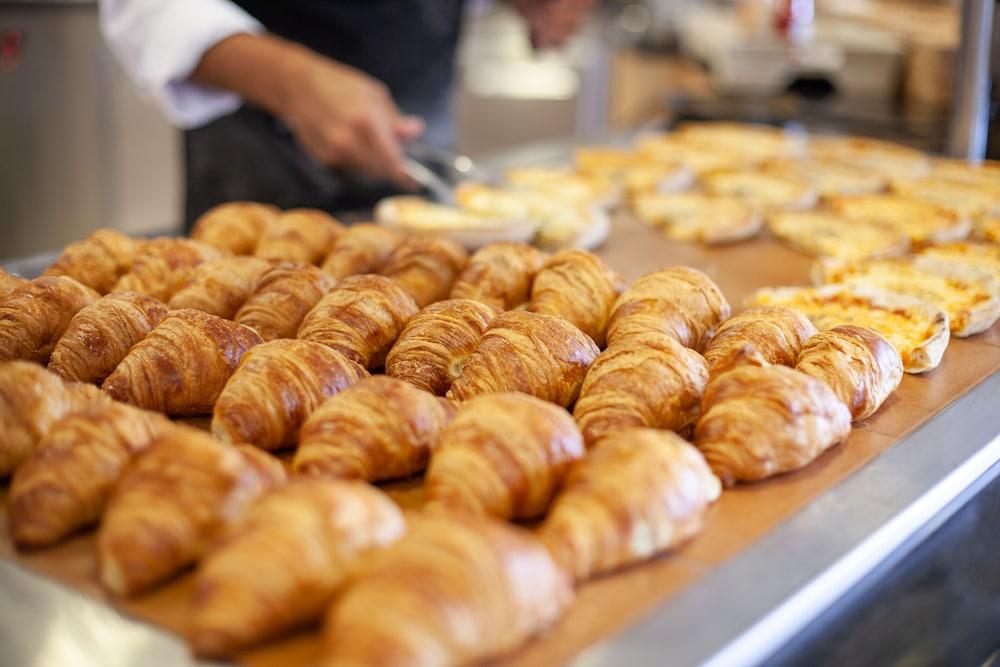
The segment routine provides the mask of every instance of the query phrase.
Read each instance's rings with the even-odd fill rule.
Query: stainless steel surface
[[[962,0],[962,24],[959,51],[956,61],[957,65],[951,127],[949,132],[948,153],[955,157],[978,160],[985,156],[988,128],[991,35],[993,26],[994,0]]]

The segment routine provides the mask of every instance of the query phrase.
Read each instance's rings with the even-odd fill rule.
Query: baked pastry
[[[494,521],[428,517],[415,520],[406,536],[381,554],[376,555],[351,587],[338,597],[329,611],[323,632],[325,646],[319,664],[325,667],[356,665],[456,665],[477,664],[510,651],[553,624],[570,605],[574,592],[567,576],[554,563],[539,539],[524,529]]]
[[[77,312],[70,321],[63,335],[55,345],[48,365],[48,369],[65,380],[92,383],[100,383],[114,370],[134,345],[145,338],[159,323],[168,312],[167,306],[153,297],[136,292],[120,292],[106,295]]]
[[[211,245],[194,239],[159,237],[146,242],[141,251],[137,254],[129,272],[123,275],[115,285],[112,292],[133,291],[147,294],[167,303],[175,293],[185,285],[195,267],[203,262],[223,257],[222,251]]]
[[[646,158],[655,161],[679,162],[696,174],[702,174],[722,169],[738,168],[754,164],[755,159],[726,144],[715,142],[709,144],[683,140],[681,136],[675,133],[662,133],[643,136],[638,139],[636,145],[637,151]]]
[[[35,279],[18,289],[0,304],[0,361],[22,359],[46,365],[57,342],[63,334],[76,313],[100,298],[98,293],[71,278],[60,276],[44,276]]]
[[[800,371],[825,382],[849,410],[853,421],[860,421],[874,414],[886,399],[900,383],[903,373],[902,361],[898,352],[892,344],[873,329],[851,325],[841,325],[812,337],[800,351],[795,368]]]
[[[373,224],[357,224],[350,227],[336,239],[322,265],[322,270],[337,280],[353,275],[378,272],[385,264],[391,254],[402,241],[404,237],[396,231]]]
[[[463,247],[454,241],[440,238],[427,238],[413,237],[405,240],[394,250],[381,270],[381,274],[393,280],[409,294],[420,308],[447,298],[453,283],[468,261],[468,254]]]
[[[97,546],[99,578],[104,587],[118,595],[131,595],[157,584],[200,559],[220,532],[235,521],[256,498],[285,481],[285,472],[279,460],[256,448],[245,445],[234,446],[216,441],[206,433],[185,427],[176,427],[152,443],[127,469],[108,502],[97,535]]]
[[[423,470],[441,431],[454,415],[455,409],[450,403],[403,381],[384,376],[373,376],[328,399],[309,416],[302,427],[299,443],[293,462],[293,470],[297,473],[316,477],[358,479],[374,482],[407,477]]]
[[[993,160],[970,161],[961,159],[938,158],[932,161],[931,175],[937,178],[960,182],[987,188],[993,188],[1000,187],[1000,162]]]
[[[875,173],[887,179],[919,178],[927,175],[931,168],[931,163],[927,156],[918,150],[894,142],[861,137],[824,137],[816,136],[809,139],[809,152],[816,157],[835,160],[846,163],[856,168],[861,172]]]
[[[682,163],[676,160],[669,160],[664,158],[659,160],[644,160],[625,169],[620,177],[621,182],[628,197],[633,199],[640,195],[660,192],[669,193],[689,188],[694,184],[695,178],[694,172],[689,169]]]
[[[407,528],[401,511],[386,494],[372,486],[357,482],[299,479],[268,493],[244,514],[216,548],[204,557],[197,572],[188,637],[194,653],[200,657],[221,657],[320,618],[336,591],[344,584],[352,569],[375,551],[398,541]]]
[[[1000,215],[995,216],[982,216],[976,219],[973,235],[977,239],[991,243],[1000,244]]]
[[[390,279],[379,275],[359,275],[345,278],[306,315],[298,331],[298,338],[322,343],[340,352],[350,360],[371,369],[381,367],[389,350],[409,321],[418,310],[413,300],[403,289]]]
[[[701,351],[714,334],[718,325],[730,315],[730,306],[719,288],[707,275],[693,268],[676,266],[645,275],[633,282],[620,296],[613,307],[608,326],[607,342],[609,346],[630,336],[646,332],[662,332],[672,336],[686,347]]]
[[[318,264],[324,259],[336,239],[344,233],[345,227],[327,213],[319,209],[301,208],[284,211],[272,224],[265,229],[254,252],[256,256],[264,259],[289,261],[305,264]]]
[[[705,349],[704,357],[712,377],[739,365],[767,366],[773,364],[793,366],[804,343],[817,332],[816,328],[803,313],[787,308],[775,306],[758,306],[744,311],[724,321]]]
[[[782,242],[796,250],[815,257],[828,257],[851,261],[878,259],[903,255],[910,249],[910,237],[896,227],[848,218],[822,211],[792,211],[772,213],[767,219],[767,225],[772,234]]]
[[[736,197],[742,199],[756,208],[766,211],[809,208],[815,204],[818,199],[818,192],[808,181],[796,176],[788,175],[780,175],[764,171],[748,170],[722,170],[708,173],[701,176],[701,183],[709,193],[719,196]]]
[[[200,216],[195,222],[190,237],[206,242],[228,253],[238,255],[246,255],[253,254],[264,231],[276,221],[282,211],[273,205],[253,202],[229,202],[214,207]]]
[[[468,299],[451,299],[430,305],[420,311],[411,319],[386,357],[385,369],[387,375],[404,380],[426,391],[439,395],[444,395],[461,372],[466,361],[476,348],[484,332],[502,311],[496,307]]]
[[[672,135],[677,139],[700,148],[714,149],[722,147],[740,156],[743,161],[757,163],[770,159],[801,155],[805,148],[805,136],[800,133],[787,131],[781,128],[758,124],[721,121],[690,121],[679,124]]]
[[[830,447],[844,441],[851,430],[850,412],[825,383],[799,371],[782,366],[741,366],[716,376],[707,386],[702,403],[702,414],[695,428],[695,444],[704,455],[712,470],[727,488],[739,481],[756,481],[804,467]]]
[[[588,205],[594,204],[607,208],[615,207],[620,198],[620,190],[610,178],[593,174],[584,174],[565,167],[521,166],[507,169],[504,175],[506,183],[514,189],[533,192],[579,204]]]
[[[8,510],[12,538],[19,547],[40,547],[54,544],[79,529],[92,525],[98,521],[115,484],[134,455],[143,450],[156,438],[175,426],[164,416],[118,403],[108,402],[70,413],[54,424],[40,441],[35,451],[16,471],[11,482]]]
[[[17,275],[9,273],[0,267],[0,304],[18,289],[28,284],[29,281]]]
[[[114,399],[170,415],[198,415],[210,413],[219,395],[238,365],[242,356],[253,346],[262,342],[254,330],[196,310],[187,309],[169,312],[155,329],[144,339],[135,345],[104,382],[101,388]]]
[[[1000,214],[1000,184],[989,187],[960,181],[931,177],[927,178],[900,180],[892,182],[892,191],[899,195],[932,203],[954,211],[964,218],[976,217],[981,215]]]
[[[696,241],[711,244],[735,242],[751,238],[760,231],[763,219],[760,213],[749,203],[735,196],[719,196],[696,192],[678,192],[674,193],[644,193],[633,199],[631,208],[641,220],[660,229],[667,238],[679,241]]]
[[[586,250],[566,250],[553,255],[538,273],[532,285],[531,299],[528,308],[531,312],[559,316],[570,322],[593,339],[600,346],[604,344],[607,323],[612,305],[624,287],[623,278],[609,267],[601,258]]]
[[[700,531],[706,510],[721,494],[720,484],[697,449],[674,433],[641,428],[629,428],[610,435],[585,458],[572,465],[538,533],[558,563],[580,581],[647,559],[678,545]]]
[[[597,357],[588,371],[573,412],[588,447],[592,447],[605,436],[630,427],[650,427],[685,432],[697,419],[702,394],[709,377],[705,361],[698,353],[682,346],[666,333],[646,332],[628,338],[608,348]]]
[[[326,398],[368,377],[368,372],[329,347],[310,341],[289,339],[271,341],[251,348],[243,357],[236,371],[228,381],[215,403],[211,428],[213,435],[223,441],[252,444],[266,450],[272,450],[296,444],[301,424]]]
[[[841,195],[859,195],[876,193],[886,190],[889,181],[882,174],[858,168],[851,164],[834,159],[814,157],[782,158],[768,161],[762,167],[764,171],[784,177],[792,177],[807,180],[822,198]]]
[[[270,268],[259,279],[252,294],[234,316],[234,321],[254,329],[266,341],[282,338],[294,338],[305,316],[334,286],[336,281],[316,267],[309,265],[281,264]]]
[[[568,408],[576,400],[587,369],[600,352],[593,340],[567,321],[558,317],[522,311],[509,311],[498,316],[483,336],[478,347],[468,359],[446,396],[462,402],[486,394],[512,391],[519,391]]]
[[[95,231],[82,240],[67,245],[54,263],[46,269],[43,275],[50,276],[66,276],[72,278],[102,294],[109,292],[123,274],[129,271],[136,253],[142,247],[142,242],[133,239],[115,230],[103,228]]]
[[[425,476],[425,491],[428,509],[496,516],[507,519],[531,519],[544,513],[569,465],[584,456],[585,450],[581,434],[569,414],[559,407],[525,394],[510,392],[480,397],[464,404],[451,422],[440,435]]]
[[[969,234],[971,224],[969,219],[959,215],[954,211],[929,202],[892,194],[875,194],[871,195],[830,197],[828,201],[831,210],[840,216],[869,224],[875,223],[890,227],[909,237],[911,244],[915,247],[963,239]]]
[[[469,248],[478,248],[492,242],[527,242],[534,237],[538,228],[538,222],[532,218],[524,197],[515,192],[504,199],[515,202],[518,213],[512,215],[507,206],[495,209],[474,210],[432,202],[420,196],[404,195],[387,197],[379,201],[375,208],[374,216],[378,223],[390,229],[425,237],[440,237],[452,239]],[[456,200],[462,195],[464,186],[455,189]]]
[[[248,256],[236,256],[207,261],[195,267],[184,286],[171,297],[168,304],[171,309],[194,309],[227,319],[231,319],[252,294],[260,278],[273,265],[266,260]]]
[[[615,181],[620,181],[627,170],[635,165],[650,162],[649,158],[627,147],[605,145],[581,146],[574,151],[573,158],[574,166],[578,172],[588,176],[606,178]]]
[[[454,284],[451,291],[451,298],[471,299],[504,309],[509,310],[528,301],[532,282],[549,255],[524,243],[495,243],[483,247],[472,255],[466,267]]]
[[[996,279],[1000,282],[1000,245],[984,243],[964,242],[954,242],[944,244],[929,246],[919,251],[919,256],[931,258],[938,263],[943,262],[959,264],[993,274]]]

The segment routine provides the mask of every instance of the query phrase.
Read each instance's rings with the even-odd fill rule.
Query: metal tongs
[[[404,166],[407,174],[423,187],[430,198],[439,203],[447,205],[455,205],[454,186],[462,181],[471,180],[486,182],[492,182],[491,174],[477,165],[470,157],[446,149],[423,144],[418,142],[410,145],[404,158]]]

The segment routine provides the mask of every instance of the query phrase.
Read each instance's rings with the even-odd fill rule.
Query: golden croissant
[[[334,242],[346,229],[330,215],[319,209],[300,208],[285,211],[264,232],[257,246],[254,254],[258,257],[273,260],[281,260],[307,264],[317,264],[323,260]]]
[[[623,286],[623,279],[606,265],[602,259],[588,251],[575,249],[560,252],[552,256],[538,273],[532,285],[531,300],[528,307],[531,312],[560,316],[577,326],[600,346],[604,344],[607,324],[611,309]]]
[[[684,432],[697,420],[702,395],[708,380],[708,373],[704,359],[696,352],[685,347],[665,333],[649,332],[632,336],[608,348],[597,357],[588,371],[573,413],[588,446],[593,446],[605,436],[630,427],[648,427]]]
[[[98,572],[101,583],[114,594],[130,595],[154,586],[200,559],[220,532],[235,521],[256,498],[285,481],[285,473],[280,461],[263,451],[248,445],[235,446],[220,442],[195,429],[178,426],[156,440],[127,468],[107,504],[97,535]]]
[[[525,529],[491,520],[429,517],[413,521],[406,537],[376,556],[353,585],[335,600],[325,622],[323,656],[319,663],[325,667],[430,665],[451,666],[475,664],[511,651],[555,623],[572,602],[573,593],[569,578],[553,561],[540,541]]]
[[[210,413],[220,393],[248,349],[262,341],[252,329],[196,310],[172,310],[149,335],[133,347],[102,385],[103,390],[117,400],[171,415],[197,415]]]
[[[686,347],[701,351],[714,334],[719,324],[730,315],[730,306],[716,284],[702,272],[688,267],[678,266],[661,270],[639,278],[626,289],[613,306],[608,325],[607,342],[609,346],[631,335],[651,331],[668,333]]]
[[[66,380],[93,383],[100,383],[114,370],[134,345],[145,338],[159,323],[168,311],[167,306],[155,298],[136,292],[121,292],[107,295],[82,309],[74,315],[64,333],[55,346],[48,366],[49,370]]]
[[[309,265],[282,264],[268,269],[260,278],[253,293],[235,315],[234,320],[257,331],[265,341],[281,338],[295,338],[304,317],[334,286],[335,280],[316,267]]]
[[[248,443],[269,450],[296,444],[301,423],[324,399],[368,377],[368,372],[339,353],[321,344],[309,341],[289,339],[270,341],[254,347],[247,352],[215,403],[211,427],[213,435],[222,440],[237,443]]]
[[[546,518],[539,528],[539,534],[558,562],[579,581],[650,558],[679,544],[700,531],[706,510],[720,496],[721,486],[698,450],[673,432],[633,427],[617,432],[603,440],[599,446],[570,468]]]
[[[269,493],[248,510],[217,547],[203,558],[197,573],[188,638],[195,654],[202,657],[222,657],[320,618],[332,598],[354,568],[376,550],[392,544],[404,534],[406,527],[402,512],[385,493],[365,483],[301,478]]]
[[[851,325],[840,325],[810,338],[800,352],[795,368],[826,383],[837,397],[848,407],[853,421],[860,421],[874,414],[902,380],[903,368],[899,352],[891,343],[873,329]]]
[[[19,547],[40,547],[55,543],[77,530],[97,522],[116,482],[133,456],[144,449],[156,438],[175,427],[165,416],[117,403],[110,402],[71,413],[55,423],[41,440],[36,450],[16,471],[12,480],[8,505],[11,535]]]
[[[413,298],[419,308],[447,298],[453,283],[468,261],[468,254],[463,246],[449,239],[413,237],[405,240],[392,253],[380,273],[393,280]]]
[[[600,352],[593,340],[567,321],[558,317],[522,311],[509,311],[498,316],[482,338],[476,350],[468,359],[446,395],[450,398],[462,401],[486,394],[510,391],[520,391],[566,407],[570,406],[576,399],[588,368]]]
[[[850,413],[825,384],[802,372],[782,366],[741,366],[715,377],[707,386],[702,403],[702,414],[695,428],[695,444],[701,450],[713,471],[727,488],[738,481],[756,481],[806,466],[828,448],[845,440],[851,429]]]
[[[368,368],[381,368],[389,350],[410,319],[418,310],[411,297],[391,280],[382,276],[368,274],[345,278],[306,315],[298,331],[298,338],[322,343],[342,353],[349,359]]]
[[[121,276],[130,270],[134,258],[142,243],[112,229],[98,229],[82,240],[67,245],[54,263],[46,269],[43,275],[70,277],[102,294],[109,292],[115,285]]]
[[[146,242],[133,261],[130,271],[122,276],[113,288],[113,292],[132,291],[144,293],[166,302],[186,283],[195,267],[203,262],[220,258],[224,255],[218,248],[194,239],[161,237]]]
[[[433,394],[444,395],[460,372],[466,360],[476,348],[486,329],[501,312],[499,308],[469,299],[451,299],[427,306],[411,319],[388,354],[385,365],[386,374],[406,381]]]
[[[569,465],[585,455],[582,436],[568,413],[557,406],[527,395],[511,392],[480,397],[463,405],[439,438],[425,476],[425,491],[429,508],[489,515],[509,519],[529,519],[541,515],[547,507]]]
[[[402,241],[404,237],[397,232],[374,224],[357,224],[350,227],[336,239],[322,265],[323,271],[338,280],[352,275],[378,272],[385,264],[391,254]]]
[[[816,328],[806,316],[798,311],[783,307],[762,306],[751,308],[724,321],[705,349],[704,356],[712,376],[743,364],[762,366],[773,364],[793,366],[801,348],[810,337],[816,334]]]
[[[452,287],[451,298],[471,299],[508,310],[527,302],[530,296],[532,282],[547,258],[547,254],[528,244],[520,243],[501,242],[485,246],[473,254],[468,263]]]
[[[450,403],[403,381],[384,376],[372,376],[326,400],[303,424],[292,468],[297,473],[318,477],[360,479],[372,482],[407,477],[423,470],[442,430],[454,415],[455,409]]]
[[[19,276],[9,273],[0,267],[0,304],[18,289],[29,284],[29,281]]]
[[[0,304],[0,361],[21,359],[44,364],[48,362],[54,348],[76,313],[100,298],[98,293],[71,278],[60,276],[47,276],[34,279],[17,290]]]
[[[253,254],[264,231],[277,220],[281,210],[271,205],[252,202],[229,202],[214,207],[202,215],[195,221],[191,234],[192,238],[208,243],[228,253],[239,255]]]
[[[255,257],[237,256],[222,258],[205,262],[193,269],[186,283],[171,298],[168,305],[173,309],[196,309],[222,318],[231,319],[252,294],[260,278],[272,266],[268,261]]]

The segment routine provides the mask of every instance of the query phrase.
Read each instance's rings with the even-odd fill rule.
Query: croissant
[[[163,237],[151,240],[145,243],[141,252],[135,257],[130,271],[122,276],[113,288],[113,292],[132,291],[144,293],[166,302],[186,283],[195,267],[205,261],[217,259],[223,256],[220,250],[209,244],[196,240],[181,238],[167,238]]]
[[[522,311],[509,311],[498,316],[484,335],[474,353],[470,356],[447,394],[449,398],[462,401],[486,394],[508,391],[520,391],[566,407],[576,400],[587,369],[600,352],[593,340],[568,322],[558,317]]]
[[[92,383],[100,383],[113,371],[134,345],[146,337],[159,323],[168,311],[167,306],[154,298],[137,292],[123,292],[106,295],[82,309],[74,315],[64,333],[54,347],[48,369],[65,380]]]
[[[243,515],[218,548],[204,557],[197,572],[189,639],[196,655],[203,657],[221,657],[321,617],[331,598],[357,564],[375,550],[390,545],[404,535],[406,527],[402,512],[385,493],[364,483],[315,479],[294,481],[266,495]]]
[[[263,274],[257,284],[253,293],[235,315],[234,320],[257,331],[265,341],[281,338],[294,338],[305,316],[334,286],[335,280],[312,265],[292,265],[286,264],[272,267]]]
[[[641,277],[625,290],[613,306],[608,326],[607,341],[609,346],[631,335],[648,331],[659,331],[671,335],[683,345],[701,351],[713,336],[718,325],[730,315],[730,306],[716,284],[706,274],[688,267],[678,266],[661,270]]]
[[[109,402],[68,414],[51,427],[36,449],[15,472],[10,489],[9,512],[11,535],[19,547],[39,547],[54,544],[76,530],[97,522],[114,485],[132,457],[174,426],[165,416],[117,403]]]
[[[698,450],[674,433],[642,428],[632,428],[613,433],[584,458],[571,466],[545,520],[539,528],[539,535],[559,563],[579,581],[641,561],[674,547],[700,531],[707,508],[720,496],[721,486]]]
[[[97,535],[98,570],[101,584],[117,595],[130,595],[149,588],[197,561],[206,551],[219,532],[235,521],[256,498],[285,481],[285,473],[280,461],[259,449],[245,445],[234,446],[216,441],[208,435],[190,428],[176,427],[157,439],[128,467],[107,503]]]
[[[102,385],[102,389],[117,400],[171,415],[196,415],[210,413],[219,395],[246,351],[262,341],[253,330],[194,309],[170,311],[150,335],[133,347]]]
[[[569,578],[554,562],[540,541],[527,530],[492,520],[422,517],[413,521],[406,536],[373,559],[354,584],[338,597],[328,613],[324,629],[324,653],[320,663],[323,667],[430,665],[474,665],[512,650],[556,622],[572,602],[573,592]]]
[[[27,285],[29,281],[16,275],[9,273],[0,267],[0,304],[18,289]]]
[[[649,427],[683,432],[697,421],[701,398],[708,380],[708,373],[704,359],[696,352],[684,347],[665,333],[649,332],[631,336],[602,352],[591,365],[584,380],[573,414],[589,448],[610,434],[632,427]]]
[[[263,234],[257,246],[255,253],[257,257],[273,260],[283,260],[307,264],[317,264],[324,259],[334,242],[346,229],[329,214],[317,209],[302,208],[285,211]]]
[[[271,450],[296,443],[300,426],[307,416],[313,412],[324,399],[368,377],[368,372],[339,353],[321,344],[309,341],[289,339],[271,341],[252,348],[244,355],[236,371],[227,383],[215,404],[211,428],[213,435],[224,441],[253,444],[264,449]]]
[[[547,507],[569,465],[584,455],[585,451],[581,434],[569,414],[561,408],[528,395],[512,392],[484,396],[464,404],[439,438],[425,476],[425,491],[429,508],[489,515],[509,519],[529,519],[541,515]]]
[[[782,366],[740,366],[716,377],[708,384],[702,402],[702,414],[695,428],[695,444],[701,450],[713,471],[727,488],[737,481],[755,481],[806,466],[828,448],[843,441],[850,431],[850,413],[825,384],[802,372]]]
[[[380,273],[393,280],[408,293],[420,308],[447,298],[453,283],[468,261],[468,254],[462,245],[448,239],[415,237],[404,240],[391,254]]]
[[[298,447],[292,465],[294,472],[316,477],[360,479],[373,482],[406,477],[422,471],[442,430],[454,415],[455,409],[450,403],[405,382],[384,376],[374,376],[355,385],[328,399],[308,417],[302,427]]]
[[[704,355],[712,377],[731,368],[745,364],[763,366],[774,364],[793,366],[801,348],[809,338],[818,332],[807,316],[798,311],[783,307],[761,306],[749,309],[722,322],[713,338],[708,342]]]
[[[471,299],[508,310],[528,301],[533,280],[547,258],[547,254],[528,244],[520,243],[501,242],[485,246],[473,254],[468,263],[452,287],[450,297]]]
[[[46,269],[43,275],[50,276],[67,276],[102,294],[109,292],[124,273],[128,272],[141,243],[113,229],[97,229],[83,240],[68,244],[54,263]]]
[[[402,241],[403,237],[399,232],[373,224],[357,224],[348,228],[333,244],[330,251],[322,265],[322,270],[336,279],[340,279],[352,275],[378,272],[385,264],[391,254]]]
[[[20,359],[46,364],[58,340],[63,335],[75,313],[100,298],[96,292],[71,278],[59,276],[47,276],[34,279],[16,291],[0,304],[0,361]]]
[[[389,350],[403,329],[418,309],[410,296],[391,280],[382,276],[366,274],[345,278],[306,315],[298,331],[298,338],[322,343],[342,353],[349,359],[368,368],[381,368]]]
[[[900,383],[903,371],[900,354],[890,342],[872,329],[850,325],[841,325],[810,338],[800,352],[795,368],[804,373],[825,382],[833,392],[849,409],[853,421],[859,421],[873,415]]]
[[[488,326],[501,312],[499,308],[468,299],[451,299],[427,306],[411,319],[388,354],[385,365],[386,374],[406,381],[433,394],[444,395],[460,372],[467,358],[472,354]]]
[[[253,254],[265,229],[274,223],[280,214],[280,209],[271,205],[252,202],[229,202],[214,207],[202,215],[195,221],[191,234],[192,238],[208,243],[228,253],[239,255]]]
[[[172,309],[180,309],[191,308],[224,318],[231,319],[252,294],[260,278],[272,266],[268,261],[256,257],[236,256],[207,261],[193,269],[185,285],[170,298],[169,305]]]

